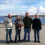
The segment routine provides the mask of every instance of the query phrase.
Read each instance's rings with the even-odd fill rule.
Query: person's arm
[[[31,19],[31,25],[33,22],[32,17]]]
[[[30,18],[30,22],[32,25],[33,21],[32,18]]]
[[[25,17],[23,20],[23,23],[26,23],[27,22]]]
[[[23,19],[23,24],[24,22],[24,17]]]
[[[14,23],[16,27],[16,19],[14,22]]]
[[[36,28],[35,27],[35,19],[33,19],[32,22],[32,29]]]
[[[41,19],[40,21],[40,27],[42,30]]]
[[[6,26],[6,20],[4,20],[4,26]]]

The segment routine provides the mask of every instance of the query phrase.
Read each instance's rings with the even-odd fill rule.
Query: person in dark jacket
[[[16,44],[17,42],[17,35],[19,39],[19,42],[21,40],[20,37],[21,29],[21,25],[20,27],[22,20],[21,22],[21,18],[20,20],[18,15],[17,18],[15,21],[15,25],[16,31],[15,42]]]
[[[35,41],[36,43],[36,34],[37,36],[39,44],[40,42],[39,35],[41,28],[41,20],[39,19],[39,15],[36,15],[34,20],[33,21],[32,27],[34,31],[34,35]]]
[[[27,12],[26,11],[25,16],[23,19],[24,27],[24,41],[26,41],[26,36],[28,32],[28,43],[30,40],[30,32],[31,30],[32,18],[29,17],[29,13]]]

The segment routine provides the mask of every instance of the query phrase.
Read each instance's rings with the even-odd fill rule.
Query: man
[[[40,42],[39,35],[41,28],[41,22],[39,18],[39,15],[36,14],[35,19],[33,21],[32,27],[34,31],[34,35],[35,41],[36,43],[36,34],[37,36],[39,44]]]
[[[15,28],[16,32],[15,41],[16,44],[17,42],[17,35],[18,37],[20,42],[21,38],[20,37],[21,29],[21,25],[20,27],[21,23],[21,18],[20,20],[18,15],[17,18],[15,21],[15,26],[16,30]]]
[[[31,30],[32,18],[29,17],[29,13],[27,12],[26,11],[25,16],[23,20],[24,26],[24,41],[26,41],[26,35],[28,32],[28,43],[30,40],[30,32]]]
[[[8,14],[8,18],[4,21],[6,29],[6,43],[9,43],[8,38],[8,34],[9,36],[10,42],[12,42],[11,36],[12,34],[12,21],[11,16],[12,15]]]

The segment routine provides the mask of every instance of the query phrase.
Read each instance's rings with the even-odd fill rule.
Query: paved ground
[[[42,30],[40,32],[40,39],[41,43],[34,43],[34,34],[32,28],[31,31],[31,39],[30,37],[31,41],[32,42],[20,42],[16,44],[17,43],[13,43],[7,44],[5,43],[6,41],[5,37],[6,33],[6,32],[5,28],[3,24],[0,24],[0,45],[45,45],[45,25],[42,26]],[[16,39],[15,38],[15,28],[13,24],[12,36],[12,40]],[[21,35],[21,39],[23,39],[24,35],[24,30],[22,26]]]

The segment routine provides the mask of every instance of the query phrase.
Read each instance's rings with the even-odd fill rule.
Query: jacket
[[[24,26],[24,28],[31,28],[32,20],[32,18],[26,17],[25,16],[23,20]]]
[[[21,25],[21,19],[16,19],[15,22],[15,27],[17,28],[21,28],[21,26],[17,26],[17,25]]]
[[[41,25],[41,20],[36,18],[33,20],[32,28],[35,29],[41,29],[42,28]]]
[[[10,18],[8,18],[4,21],[6,29],[12,29],[12,19]]]

